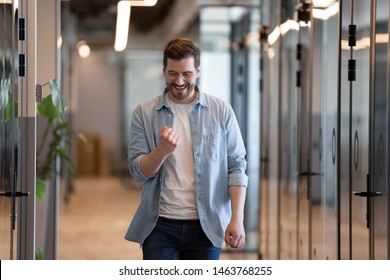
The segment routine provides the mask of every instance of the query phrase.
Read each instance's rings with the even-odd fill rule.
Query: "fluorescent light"
[[[276,26],[274,30],[269,34],[268,38],[268,42],[271,47],[276,41],[277,41],[280,36],[285,34],[291,30],[299,30],[299,23],[293,20],[286,20],[285,22],[278,26]]]
[[[270,46],[271,46],[277,41],[279,37],[281,32],[280,31],[280,27],[278,26],[276,26],[274,30],[268,35],[268,42]]]
[[[333,5],[334,0],[313,0],[313,7],[318,8],[328,8],[332,3]]]
[[[145,7],[146,6],[154,6],[157,2],[157,0],[144,0]]]
[[[288,32],[291,30],[299,30],[299,23],[293,20],[287,20],[282,24],[280,26],[280,30],[282,35],[286,34]]]
[[[129,1],[131,6],[155,6],[157,2],[157,0],[131,0]]]
[[[339,12],[339,5],[335,4],[330,6],[325,9],[321,9],[313,8],[313,17],[318,19],[327,20],[331,17],[335,15]]]
[[[356,46],[353,47],[354,50],[370,49],[369,48],[371,45],[371,38],[369,37],[364,37],[358,40],[357,39]],[[373,43],[379,44],[388,43],[389,41],[389,34],[387,33],[377,33],[375,37],[375,42]],[[352,47],[349,46],[349,42],[346,40],[342,40],[342,49],[347,50],[348,50]]]
[[[131,7],[130,2],[132,1],[119,1],[117,5],[117,12],[116,33],[114,49],[119,52],[119,51],[123,51],[126,47],[127,44],[129,27],[130,17]]]
[[[389,34],[387,33],[377,33],[376,36],[376,42],[374,43],[388,43],[389,41]]]
[[[59,50],[62,46],[63,41],[62,36],[59,36],[57,39],[57,47]]]

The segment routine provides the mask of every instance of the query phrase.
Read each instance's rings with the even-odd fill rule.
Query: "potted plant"
[[[52,79],[42,86],[50,85],[50,93],[47,97],[43,98],[38,97],[38,90],[37,93],[37,111],[40,118],[39,125],[44,124],[43,134],[37,146],[36,163],[36,197],[38,200],[37,206],[43,203],[47,187],[47,183],[53,180],[58,173],[56,169],[56,161],[58,157],[64,163],[63,167],[67,169],[72,177],[76,177],[76,169],[72,159],[67,151],[68,145],[72,139],[73,133],[68,122],[64,121],[62,118],[68,107],[68,104],[61,92],[57,79]],[[0,90],[0,111],[5,111],[5,121],[9,121],[14,117],[18,117],[18,104],[15,102],[10,94],[10,79],[1,79]],[[37,247],[35,253],[35,259],[44,259],[40,249]],[[46,230],[44,229],[37,227],[38,231]],[[45,213],[36,214],[38,215],[45,216]],[[48,208],[43,208],[44,212],[48,210]],[[37,219],[45,219],[42,217],[37,217]]]
[[[56,79],[51,79],[50,81],[42,86],[49,85],[51,92],[48,96],[37,102],[37,110],[38,114],[46,119],[46,124],[41,141],[38,146],[36,158],[37,196],[38,199],[43,199],[45,193],[46,187],[45,181],[54,178],[57,174],[55,167],[56,158],[59,157],[65,165],[72,177],[76,176],[76,169],[72,159],[66,150],[72,138],[73,134],[68,122],[61,120],[68,107],[68,104],[60,90],[58,82]]]
[[[37,90],[37,112],[40,117],[40,124],[44,125],[43,133],[37,144],[36,165],[36,194],[39,201],[44,200],[48,182],[52,181],[60,171],[56,170],[56,161],[58,157],[63,164],[63,167],[67,169],[71,177],[76,177],[76,169],[72,159],[68,151],[69,144],[73,137],[73,133],[68,122],[63,120],[62,118],[68,107],[68,104],[61,92],[57,79],[52,79],[41,87],[49,85],[50,89],[50,94],[46,97],[41,99]],[[37,247],[36,252],[36,259],[43,259],[42,253]]]

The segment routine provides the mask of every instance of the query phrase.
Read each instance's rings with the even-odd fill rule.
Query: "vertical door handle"
[[[371,210],[371,199],[372,197],[383,196],[383,193],[379,192],[373,192],[371,191],[370,182],[370,174],[367,174],[367,191],[359,192],[352,192],[355,196],[364,197],[366,198],[367,204],[367,215],[366,219],[367,223],[367,228],[370,228]]]

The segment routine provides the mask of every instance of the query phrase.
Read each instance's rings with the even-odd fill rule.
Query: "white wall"
[[[111,54],[104,52],[92,52],[88,58],[78,59],[78,88],[78,105],[76,123],[77,130],[81,132],[93,132],[104,138],[108,144],[111,170],[115,172],[119,171],[122,156],[120,137],[121,133],[122,121],[121,101],[122,97],[121,88],[121,73],[120,69],[115,62],[110,62]]]

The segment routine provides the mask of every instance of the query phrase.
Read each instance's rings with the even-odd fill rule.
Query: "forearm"
[[[148,177],[156,174],[163,163],[168,156],[173,153],[176,147],[180,142],[180,138],[170,127],[165,126],[160,129],[159,134],[159,143],[156,149],[141,158],[140,163],[140,169],[143,174]]]
[[[142,157],[140,161],[140,169],[142,173],[143,174],[148,177],[150,176],[154,176],[158,171],[166,158],[169,155],[157,149],[155,149],[155,150],[148,154]]]
[[[232,215],[232,220],[238,219],[237,220],[243,221],[244,217],[244,209],[246,193],[246,187],[236,186],[230,186],[229,189],[229,193],[231,201]]]
[[[231,201],[232,212],[232,216],[230,221],[225,232],[225,242],[228,247],[238,248],[242,248],[245,244],[245,231],[243,223],[244,219],[244,208],[246,192],[246,188],[239,186],[229,186],[229,193]]]

